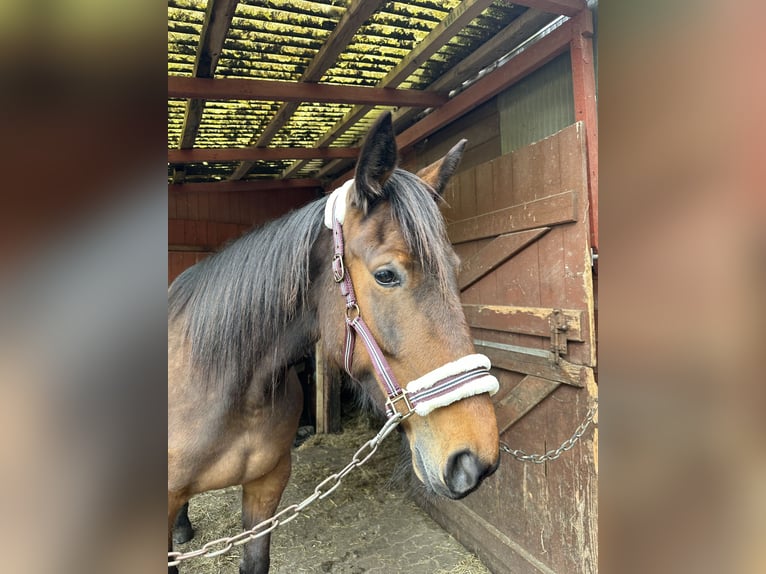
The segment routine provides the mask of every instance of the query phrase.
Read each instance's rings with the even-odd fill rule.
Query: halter
[[[385,386],[387,395],[386,413],[389,418],[397,414],[405,418],[415,413],[423,417],[437,408],[443,407],[467,397],[487,392],[493,395],[500,388],[497,379],[489,373],[490,361],[485,355],[471,354],[437,368],[419,378],[408,383],[406,389],[402,389],[374,337],[362,317],[356,298],[350,274],[346,272],[344,264],[344,243],[342,225],[345,218],[346,198],[347,193],[354,183],[353,179],[346,182],[329,196],[325,210],[325,224],[333,233],[334,251],[332,261],[333,277],[346,301],[346,330],[344,360],[344,368],[350,375],[356,336],[360,337],[366,347],[376,373]]]

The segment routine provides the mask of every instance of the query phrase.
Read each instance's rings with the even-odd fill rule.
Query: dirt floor
[[[403,469],[399,434],[395,431],[384,442],[369,462],[346,477],[340,487],[327,498],[314,502],[300,517],[273,531],[271,546],[271,573],[278,574],[326,573],[343,574],[414,572],[420,574],[482,574],[490,572],[478,559],[441,528],[412,501],[410,472]],[[375,435],[377,430],[367,417],[358,414],[344,422],[344,433],[337,435],[313,436],[293,451],[293,473],[279,508],[299,502],[312,493],[317,483],[346,465],[360,446]],[[182,551],[198,548],[207,541],[241,531],[240,488],[233,487],[197,496],[191,501],[189,515],[197,533],[193,540],[176,548]],[[198,558],[181,565],[181,574],[237,573],[240,553],[238,548],[222,557]]]

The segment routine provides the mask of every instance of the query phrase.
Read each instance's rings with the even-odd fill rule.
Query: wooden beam
[[[586,0],[518,0],[513,3],[524,7],[525,6],[549,13],[568,16],[572,17],[576,15],[587,8],[587,4]]]
[[[196,55],[194,67],[194,76],[200,78],[212,78],[238,2],[238,0],[210,0],[208,3]],[[203,99],[194,99],[187,102],[181,137],[179,145],[180,149],[187,149],[193,147],[199,128],[205,104]]]
[[[472,255],[462,261],[458,278],[458,289],[463,291],[498,267],[549,231],[551,227],[542,227],[542,228],[501,235],[493,239]]]
[[[168,149],[168,162],[172,163],[213,162],[220,162],[244,160],[255,161],[272,161],[294,159],[315,159],[356,158],[358,154],[358,148],[267,148],[249,147],[247,148],[213,148],[181,150]]]
[[[168,252],[189,252],[209,254],[215,252],[215,249],[211,246],[201,245],[168,244]]]
[[[378,10],[385,0],[353,0],[335,28],[300,78],[301,82],[319,82],[326,71],[336,62],[337,58],[346,48],[360,27],[372,14]],[[264,148],[283,127],[298,108],[299,102],[284,102],[274,117],[258,137],[251,140],[251,145]],[[230,178],[236,180],[243,178],[252,168],[255,162],[245,161],[240,164]]]
[[[168,98],[202,98],[208,100],[257,100],[356,104],[360,103],[372,105],[431,107],[438,106],[446,102],[448,97],[442,94],[416,90],[399,90],[388,88],[374,88],[355,86],[233,78],[196,78],[176,76],[168,76]]]
[[[577,221],[577,193],[573,190],[526,202],[449,224],[447,230],[451,243],[456,244],[491,237],[507,233],[552,226]]]
[[[398,65],[376,85],[380,88],[392,88],[397,86],[409,77],[464,27],[491,5],[493,0],[464,0],[447,15],[412,52],[407,55]],[[372,106],[356,106],[329,131],[316,142],[315,147],[325,147],[329,145],[372,110]],[[282,173],[282,177],[288,177],[298,171],[306,162],[301,160],[291,165]]]
[[[561,383],[531,375],[527,375],[507,393],[500,397],[495,399],[495,412],[498,425],[498,430],[501,435],[557,388]]]
[[[464,91],[411,127],[400,134],[397,138],[400,150],[404,152],[412,148],[415,144],[498,94],[567,50],[573,33],[574,26],[571,20],[536,42],[507,62],[482,78]]]
[[[592,14],[588,10],[576,17],[570,46],[575,116],[575,121],[582,121],[584,126],[588,167],[588,182],[590,237],[591,246],[597,254],[599,245],[598,226],[598,121],[596,99],[596,87],[593,46],[592,42],[593,30]]]
[[[463,310],[467,322],[470,327],[519,334],[551,338],[551,318],[554,313],[554,308],[469,304],[462,304]],[[560,315],[566,319],[567,329],[563,336],[569,341],[583,342],[582,328],[584,311],[565,309],[560,311]]]
[[[278,191],[288,189],[315,188],[322,188],[322,184],[318,179],[273,179],[251,180],[229,181],[194,183],[176,184],[168,184],[168,192],[220,192],[243,191]]]
[[[485,355],[490,359],[493,368],[501,369],[530,375],[578,387],[582,387],[586,384],[588,367],[570,362],[563,359],[557,364],[552,360],[552,354],[546,351],[473,339],[476,351]]]
[[[459,86],[465,81],[474,77],[483,69],[500,59],[555,19],[555,15],[530,9],[522,14],[489,40],[483,44],[428,86],[427,91],[447,92]],[[398,110],[394,115],[393,119],[396,132],[400,131],[399,127],[408,126],[412,120],[422,110],[408,108]]]

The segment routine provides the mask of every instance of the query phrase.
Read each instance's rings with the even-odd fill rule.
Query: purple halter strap
[[[376,373],[384,385],[387,392],[386,413],[389,418],[397,414],[405,418],[415,413],[425,416],[434,409],[472,395],[487,392],[494,394],[499,386],[495,377],[489,374],[490,361],[483,355],[469,355],[439,368],[408,384],[407,389],[402,389],[377,342],[361,315],[354,290],[352,280],[344,265],[344,241],[341,221],[338,216],[338,201],[345,201],[345,192],[351,184],[347,184],[341,195],[337,193],[327,199],[333,202],[329,207],[332,218],[332,227],[334,250],[332,261],[333,278],[339,286],[346,303],[346,329],[344,359],[345,370],[351,374],[356,335],[360,336],[367,350]]]

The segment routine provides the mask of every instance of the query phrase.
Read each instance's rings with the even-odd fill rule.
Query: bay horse
[[[397,167],[397,150],[390,112],[377,119],[362,144],[353,179],[330,197],[326,196],[254,230],[182,273],[169,287],[168,348],[168,545],[172,548],[172,526],[177,515],[188,525],[184,506],[195,493],[242,484],[242,520],[245,530],[274,515],[291,471],[291,450],[303,404],[301,386],[291,366],[321,337],[327,361],[346,368],[381,410],[406,415],[401,422],[416,476],[430,492],[457,500],[475,489],[497,467],[499,454],[498,431],[489,388],[450,391],[430,405],[392,399],[387,380],[412,381],[406,389],[428,395],[434,382],[470,369],[462,364],[477,357],[461,306],[457,284],[459,261],[448,240],[445,223],[439,209],[440,196],[463,155],[464,139],[442,158],[416,175]],[[265,536],[244,544],[240,573],[266,573],[269,568],[270,536]],[[358,331],[366,344],[349,347],[349,333],[364,321],[366,332]],[[496,384],[487,363],[478,369]],[[365,352],[369,337],[379,350]]]

